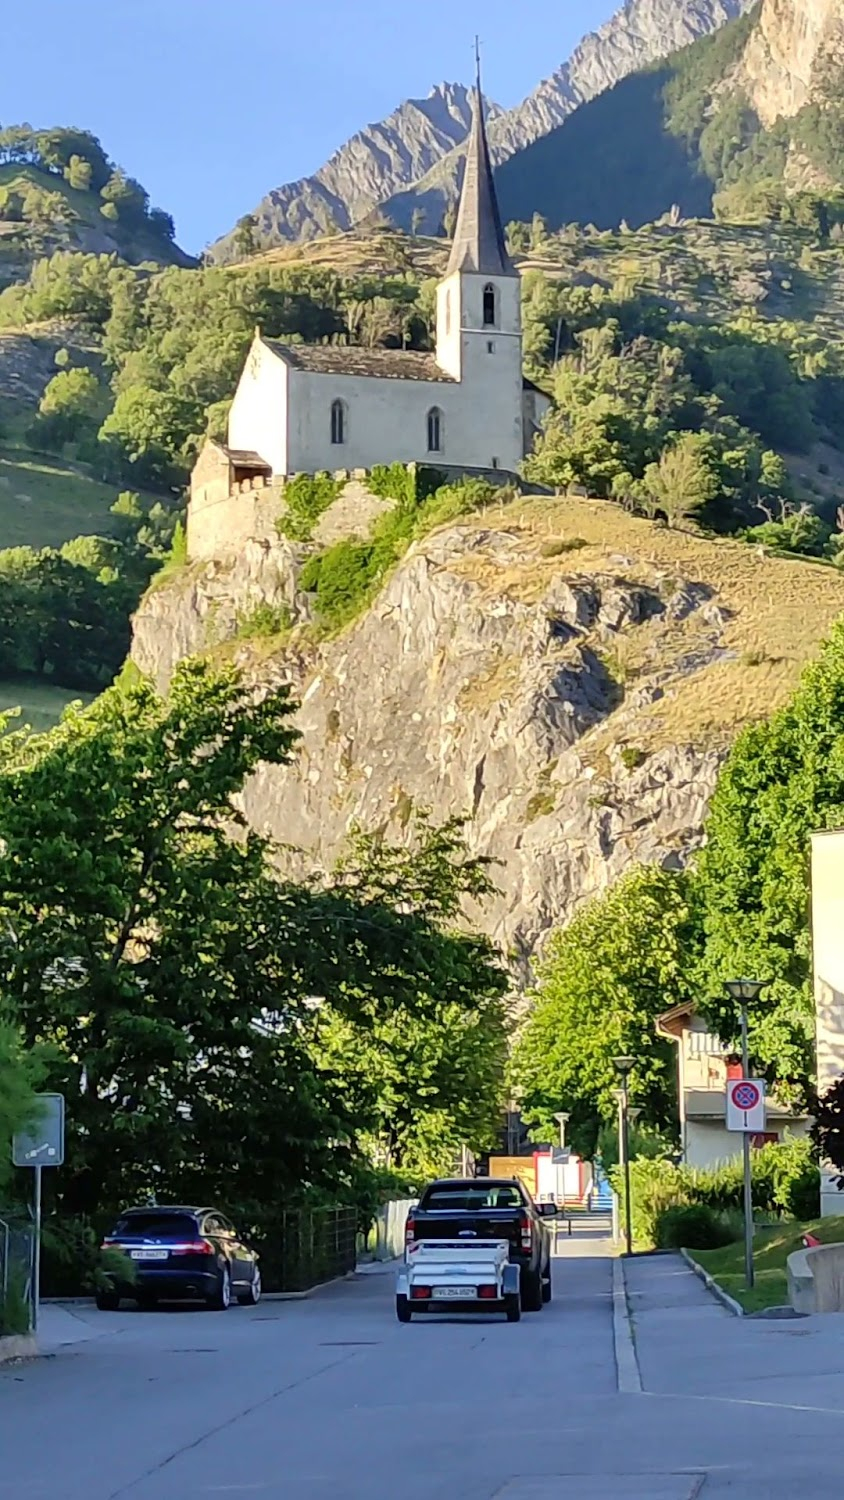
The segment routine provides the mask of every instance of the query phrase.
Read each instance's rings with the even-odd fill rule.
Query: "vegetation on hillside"
[[[758,18],[758,7],[667,59],[625,79],[574,112],[564,124],[503,164],[495,175],[503,212],[509,218],[525,220],[538,211],[554,226],[567,222],[590,223],[603,228],[652,222],[675,206],[686,216],[709,216],[713,210],[733,218],[810,221],[825,231],[841,220],[844,167],[840,65],[828,67],[813,102],[767,131],[732,76]],[[791,196],[785,171],[790,153],[799,152],[823,189]]]

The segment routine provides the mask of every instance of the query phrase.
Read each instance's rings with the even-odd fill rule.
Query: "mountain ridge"
[[[266,250],[278,244],[311,238],[384,216],[405,230],[421,219],[423,232],[438,233],[462,183],[463,150],[471,118],[470,91],[462,84],[438,84],[424,100],[407,100],[383,121],[365,128],[347,141],[317,172],[271,190],[253,212],[256,248]],[[487,105],[488,132],[494,164],[499,164],[560,126],[578,106],[638,68],[719,27],[745,10],[752,0],[626,0],[620,10],[601,27],[585,36],[570,56],[516,107],[505,112],[495,105]],[[227,262],[240,254],[235,227],[209,247],[209,260]]]

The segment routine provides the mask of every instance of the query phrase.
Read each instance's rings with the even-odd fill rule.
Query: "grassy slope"
[[[57,458],[50,458],[0,447],[0,549],[21,545],[37,547],[58,546],[80,534],[108,534],[113,526],[109,510],[120,488],[115,484],[103,484],[80,469]]]
[[[775,1306],[786,1306],[788,1301],[786,1268],[787,1256],[802,1248],[802,1235],[809,1231],[824,1243],[844,1241],[844,1217],[822,1219],[803,1224],[789,1222],[757,1231],[754,1241],[755,1286],[751,1291],[746,1290],[744,1283],[744,1242],[734,1243],[722,1249],[692,1252],[694,1259],[700,1263],[729,1295],[735,1298],[746,1311],[752,1312]]]
[[[505,591],[512,598],[534,603],[556,578],[608,576],[645,584],[668,599],[678,579],[702,583],[712,589],[712,604],[724,611],[720,624],[713,625],[700,609],[670,624],[663,615],[619,633],[613,645],[615,670],[632,700],[638,687],[660,685],[664,696],[630,709],[624,739],[648,751],[679,743],[727,746],[744,723],[768,715],[792,694],[804,663],[816,655],[820,642],[834,620],[844,612],[844,576],[835,568],[798,559],[760,557],[750,545],[729,539],[709,540],[691,531],[671,531],[630,515],[613,503],[561,497],[526,498],[472,517],[466,524],[479,529],[499,527],[519,534],[524,558],[507,569],[478,549],[453,562],[453,570],[488,588],[491,599]],[[581,740],[580,753],[598,766],[618,731],[612,717]],[[584,544],[561,555],[542,556],[547,547],[579,538]]]

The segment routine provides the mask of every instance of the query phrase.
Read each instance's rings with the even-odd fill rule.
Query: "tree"
[[[376,993],[351,1016],[329,1005],[321,1016],[319,1051],[341,1079],[367,1132],[369,1148],[378,1164],[431,1176],[452,1169],[462,1143],[479,1152],[494,1144],[503,1110],[507,1030],[502,1000],[507,979],[489,942],[458,929],[463,899],[482,900],[491,890],[486,860],[467,855],[458,819],[437,828],[420,816],[408,848],[388,848],[375,836],[357,833],[335,875],[337,888],[376,910],[394,909],[398,897],[409,924],[405,941],[410,943],[395,973],[389,1007]]]
[[[763,1000],[749,1019],[752,1057],[784,1091],[805,1099],[814,1071],[814,1041],[809,922],[809,834],[814,830],[841,826],[844,821],[844,622],[836,622],[818,659],[805,669],[794,698],[768,721],[747,727],[737,740],[721,772],[706,824],[706,843],[697,860],[694,895],[706,940],[697,986],[715,1026],[725,1043],[736,1042],[739,1016],[724,991],[724,980],[746,974],[768,980]]]
[[[69,185],[76,190],[86,192],[90,190],[92,183],[92,164],[79,155],[75,154],[70,157],[65,173]]]
[[[654,1022],[659,1013],[692,996],[689,975],[696,940],[686,876],[646,866],[633,869],[604,895],[594,899],[576,915],[568,927],[552,935],[539,967],[533,1010],[515,1046],[512,1084],[535,1138],[554,1139],[554,1114],[562,1110],[571,1114],[570,1137],[580,1150],[592,1151],[601,1122],[612,1123],[616,1112],[614,1092],[618,1085],[612,1057],[627,1054],[637,1058],[630,1082],[631,1101],[643,1109],[643,1124],[664,1129],[674,1116],[676,1058],[671,1044],[657,1036]]]
[[[247,257],[255,254],[257,249],[256,233],[257,227],[257,222],[254,216],[248,214],[242,216],[237,222],[233,238],[233,244],[240,255]]]
[[[93,372],[85,366],[60,371],[47,383],[39,403],[39,417],[36,427],[36,437],[42,441],[61,447],[65,442],[82,439],[95,431],[102,417],[105,404],[105,392]]]
[[[169,480],[173,470],[173,461],[190,433],[199,423],[198,405],[169,392],[138,384],[131,386],[118,395],[112,410],[100,428],[99,439],[107,443],[128,469],[136,471],[140,478],[160,482]]]
[[[10,1176],[12,1136],[32,1119],[36,1108],[34,1090],[40,1076],[38,1059],[24,1051],[18,1028],[0,1016],[0,1189],[4,1188]],[[2,1304],[2,1287],[0,1287],[0,1304]]]
[[[658,462],[647,467],[644,478],[644,485],[656,508],[663,512],[671,525],[697,514],[718,495],[719,485],[712,439],[707,433],[681,433],[672,444],[664,449]]]

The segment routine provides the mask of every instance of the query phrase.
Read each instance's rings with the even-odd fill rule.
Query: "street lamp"
[[[553,1115],[559,1126],[560,1132],[560,1146],[561,1150],[565,1149],[565,1129],[570,1117],[569,1113],[559,1112]]]
[[[725,987],[732,1000],[740,1006],[742,1070],[744,1079],[749,1076],[749,1054],[747,1006],[758,999],[767,982],[744,978],[725,981]],[[748,1290],[754,1286],[752,1181],[749,1132],[745,1130],[743,1134],[743,1195],[745,1238],[745,1277]]]
[[[629,1149],[629,1094],[628,1087],[629,1075],[635,1064],[635,1059],[628,1056],[621,1056],[611,1059],[620,1079],[619,1098],[619,1158],[623,1170],[625,1190],[625,1229],[626,1251],[627,1255],[632,1255],[632,1227]]]

